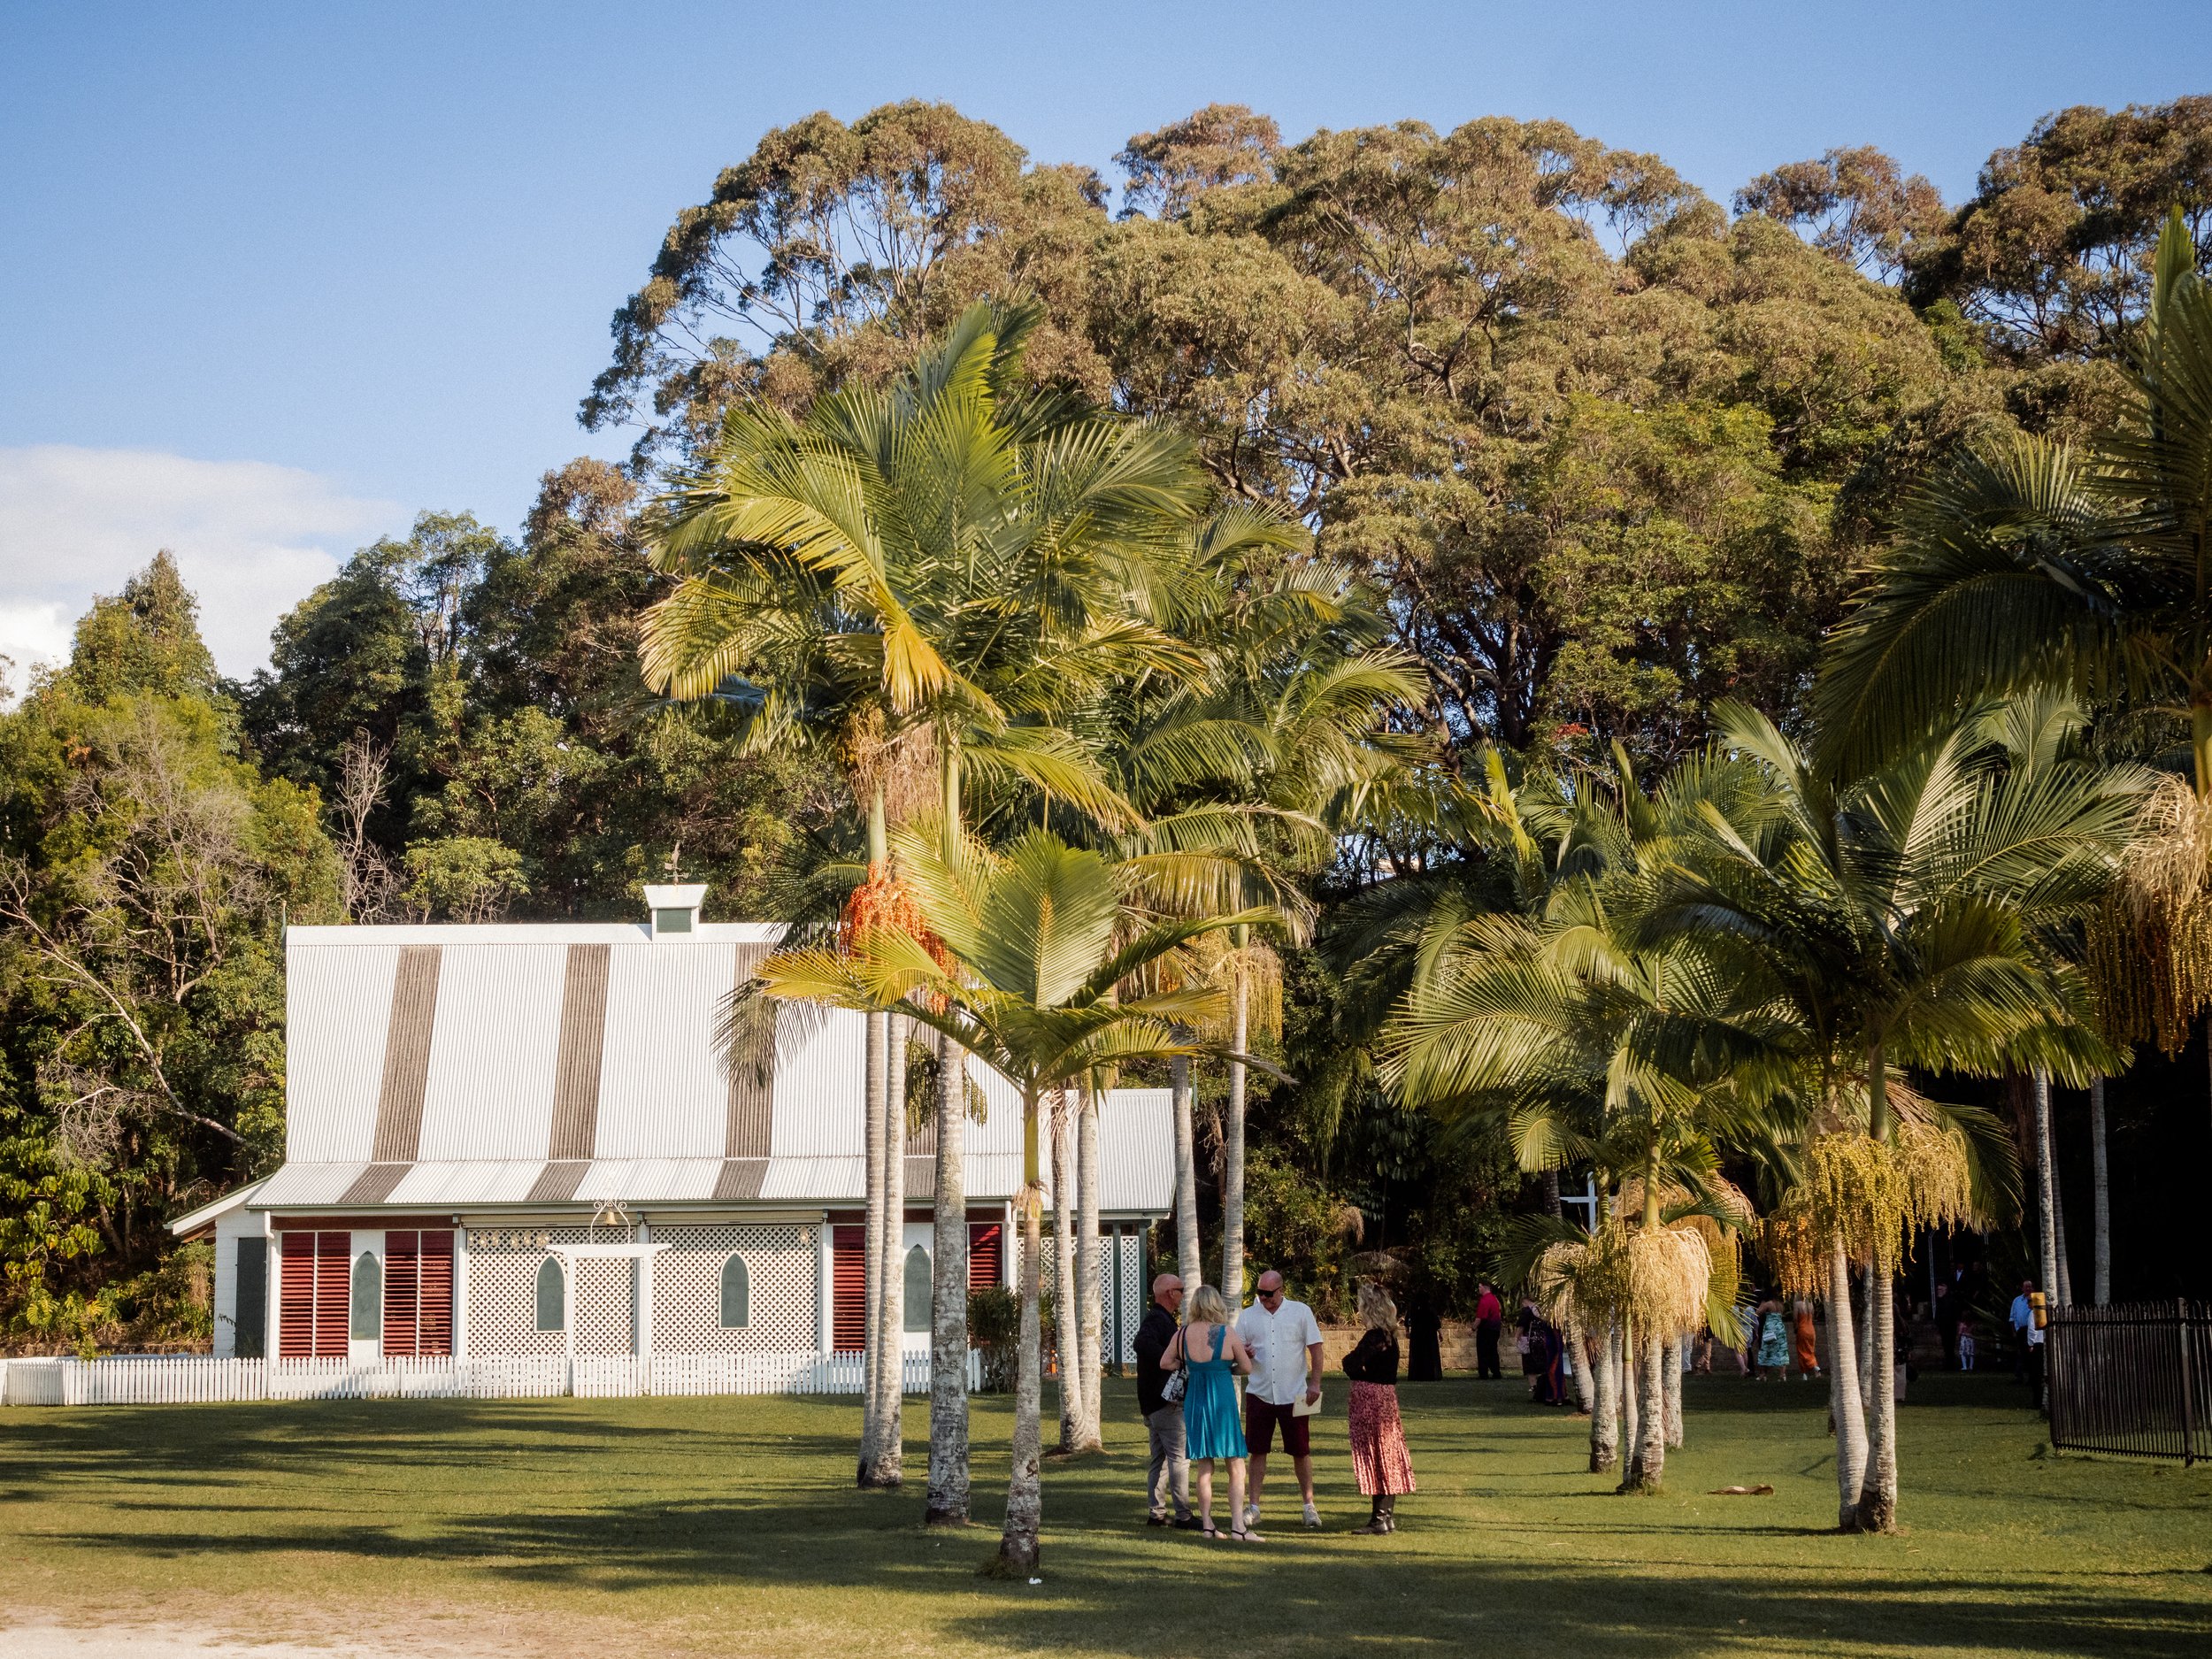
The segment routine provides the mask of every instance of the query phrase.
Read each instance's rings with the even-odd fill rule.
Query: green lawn
[[[1582,1471],[1583,1425],[1520,1403],[1517,1386],[1455,1380],[1402,1391],[1421,1488],[1389,1540],[1348,1536],[1364,1514],[1332,1417],[1319,1467],[1327,1533],[1300,1536],[1276,1502],[1265,1548],[1216,1545],[1137,1525],[1140,1449],[1127,1386],[1111,1385],[1108,1455],[1048,1472],[1044,1584],[999,1586],[972,1575],[996,1532],[925,1533],[918,1493],[860,1495],[848,1486],[857,1410],[849,1402],[773,1399],[341,1403],[0,1412],[0,1616],[181,1622],[258,1636],[363,1634],[538,1653],[667,1651],[818,1655],[1050,1651],[1108,1655],[1433,1651],[1578,1656],[1727,1654],[2212,1654],[2212,1472],[2045,1454],[2037,1422],[2002,1379],[1924,1379],[1902,1416],[1906,1532],[1892,1540],[1838,1537],[1823,1411],[1814,1388],[1693,1379],[1687,1448],[1670,1459],[1668,1496],[1624,1500]],[[999,1400],[978,1409],[979,1518],[995,1515],[1009,1411]],[[1766,1482],[1766,1498],[1706,1496],[1712,1486]],[[918,1484],[923,1413],[907,1419]]]

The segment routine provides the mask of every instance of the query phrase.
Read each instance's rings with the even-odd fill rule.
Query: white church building
[[[637,924],[296,926],[288,931],[286,1161],[270,1176],[172,1224],[215,1243],[215,1354],[227,1356],[336,1360],[832,1353],[862,1347],[864,1018],[849,1011],[764,1004],[774,1034],[751,1064],[725,1064],[715,1038],[729,997],[780,934],[775,926],[702,922],[703,887],[649,887],[649,920]],[[1168,1092],[1128,1088],[1101,1102],[1101,1195],[1107,1354],[1124,1357],[1144,1306],[1145,1231],[1169,1211],[1173,1176]],[[964,1140],[972,1285],[1013,1285],[1011,1204],[1021,1178],[1020,1098],[1004,1078],[971,1061],[978,1094]],[[926,1128],[905,1144],[905,1340],[926,1350],[935,1135]]]

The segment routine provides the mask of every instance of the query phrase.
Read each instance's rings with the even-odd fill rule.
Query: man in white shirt
[[[1249,1465],[1249,1498],[1243,1520],[1248,1529],[1256,1526],[1267,1458],[1278,1427],[1292,1460],[1302,1497],[1304,1525],[1310,1529],[1321,1525],[1315,1504],[1310,1435],[1310,1416],[1297,1412],[1301,1402],[1310,1409],[1320,1401],[1324,1349],[1321,1333],[1309,1305],[1286,1296],[1283,1276],[1270,1269],[1256,1280],[1257,1302],[1240,1314],[1235,1329],[1253,1357],[1254,1368],[1247,1383],[1245,1431]]]

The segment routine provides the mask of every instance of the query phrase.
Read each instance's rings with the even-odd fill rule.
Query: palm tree
[[[1847,1318],[1847,1254],[1867,1263],[1872,1359],[1864,1475],[1856,1494],[1849,1490],[1847,1448],[1839,1438],[1842,1525],[1868,1531],[1893,1530],[1897,1501],[1892,1298],[1900,1252],[1916,1225],[1946,1225],[1976,1209],[1967,1118],[1925,1124],[1897,1110],[1893,1067],[1994,1074],[2009,1065],[2039,1063],[2085,1076],[2089,999],[2082,974],[2050,949],[2047,932],[2078,919],[2106,884],[2131,834],[2147,781],[2139,773],[2070,763],[2015,768],[1978,715],[1920,742],[1891,764],[1835,784],[1816,771],[1806,754],[1763,716],[1733,704],[1715,710],[1720,742],[1755,764],[1768,793],[1755,811],[1707,810],[1677,844],[1648,917],[1655,932],[1691,931],[1789,1023],[1816,1118],[1801,1233],[1832,1263],[1831,1316]],[[1838,1394],[1839,1437],[1855,1402]],[[1839,1325],[1833,1347],[1841,1360],[1849,1340]]]
[[[1201,674],[1120,702],[1102,745],[1114,778],[1146,820],[1118,844],[1161,906],[1190,913],[1266,903],[1286,915],[1293,941],[1304,938],[1313,910],[1298,886],[1334,856],[1337,833],[1363,815],[1377,789],[1412,756],[1414,744],[1389,730],[1391,717],[1419,703],[1418,664],[1386,640],[1386,624],[1344,566],[1308,557],[1308,533],[1271,511],[1237,503],[1194,527],[1179,583],[1175,632],[1203,656]],[[1225,1041],[1238,1054],[1250,1048],[1256,1013],[1272,1035],[1279,967],[1268,943],[1240,927],[1213,965],[1231,991]],[[1222,1285],[1233,1298],[1242,1288],[1246,1067],[1231,1061],[1224,1125]],[[1171,1072],[1177,1127],[1179,1255],[1186,1283],[1201,1282],[1187,1064]]]
[[[762,403],[733,408],[705,458],[664,501],[660,556],[692,573],[655,611],[660,623],[646,659],[672,682],[709,688],[743,668],[776,629],[798,633],[818,660],[881,703],[887,725],[925,732],[937,764],[941,858],[960,857],[967,783],[1017,780],[1107,823],[1128,823],[1128,810],[1057,716],[1130,674],[1187,671],[1195,662],[1147,617],[1165,566],[1207,492],[1188,442],[1164,426],[1111,418],[1065,396],[1022,390],[1022,352],[1041,306],[977,303],[891,387],[848,388],[817,400],[802,421]],[[966,1517],[967,1221],[962,1180],[966,1071],[957,1041],[939,1029],[929,1518],[959,1524]],[[792,611],[836,626],[794,625],[782,611],[752,620],[765,592],[793,595]]]
[[[1622,1492],[1657,1490],[1671,1438],[1664,1365],[1683,1335],[1709,1321],[1724,1333],[1732,1329],[1737,1233],[1749,1212],[1717,1174],[1719,1144],[1738,1133],[1751,1081],[1782,1056],[1760,998],[1708,956],[1694,929],[1643,938],[1640,861],[1663,847],[1663,835],[1740,779],[1726,765],[1686,764],[1655,803],[1644,800],[1624,757],[1611,807],[1592,799],[1561,815],[1560,860],[1571,872],[1546,880],[1542,849],[1494,764],[1491,795],[1502,807],[1521,912],[1462,913],[1440,931],[1432,920],[1413,978],[1386,1032],[1384,1076],[1402,1099],[1454,1117],[1486,1117],[1501,1125],[1525,1170],[1587,1164],[1601,1179],[1601,1212],[1591,1233],[1540,1217],[1524,1231],[1527,1275],[1563,1326],[1607,1333],[1608,1349],[1625,1334],[1632,1371],[1618,1379],[1606,1368],[1592,1426],[1592,1470],[1613,1466],[1613,1389],[1619,1385],[1634,1420]]]
[[[2170,215],[2155,252],[2150,306],[2129,357],[2130,397],[2121,421],[2078,457],[2066,446],[2028,436],[1970,447],[1906,501],[1895,544],[1875,564],[1863,603],[1836,635],[1815,700],[1823,734],[1820,761],[1830,773],[1863,773],[1977,699],[2040,684],[2065,687],[2093,708],[2177,722],[2186,730],[2194,800],[2168,804],[2174,821],[2146,861],[2126,941],[2113,953],[2126,977],[2111,1010],[2131,1038],[2152,1035],[2174,1053],[2212,995],[2212,285],[2196,272],[2196,253],[2178,211]],[[2160,959],[2157,972],[2144,972],[2145,953]]]
[[[866,872],[847,908],[846,929],[865,928],[870,912],[895,910],[899,895],[888,860],[888,799],[905,795],[923,727],[899,717],[870,660],[873,627],[867,615],[841,604],[832,585],[772,545],[743,542],[705,551],[658,540],[649,549],[657,565],[692,572],[644,615],[641,634],[641,674],[649,688],[682,699],[710,699],[736,714],[741,753],[826,749],[837,763],[866,825]],[[899,1321],[886,1314],[901,1214],[903,1103],[890,1094],[892,1013],[873,1009],[866,1016],[865,1099],[867,1165],[864,1264],[867,1372],[856,1483],[863,1488],[896,1488],[903,1479]]]
[[[858,1008],[904,1001],[917,1018],[988,1062],[1018,1088],[1023,1101],[1024,1162],[1021,1316],[1012,1469],[997,1572],[1025,1577],[1037,1570],[1041,1510],[1040,1396],[1041,1106],[1055,1092],[1086,1087],[1124,1064],[1193,1053],[1174,1025],[1215,1013],[1221,994],[1204,987],[1121,996],[1127,982],[1184,952],[1194,939],[1218,928],[1271,919],[1268,911],[1156,922],[1132,910],[1112,863],[1040,829],[1023,837],[1001,856],[969,844],[952,859],[917,848],[908,864],[926,926],[942,947],[942,963],[912,934],[884,929],[850,955],[813,949],[777,955],[763,964],[759,977],[771,995]]]

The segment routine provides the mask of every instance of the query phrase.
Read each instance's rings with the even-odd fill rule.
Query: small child
[[[1976,1357],[1976,1339],[1973,1327],[1970,1321],[1962,1319],[1957,1325],[1957,1344],[1960,1370],[1964,1372],[1974,1371]]]

